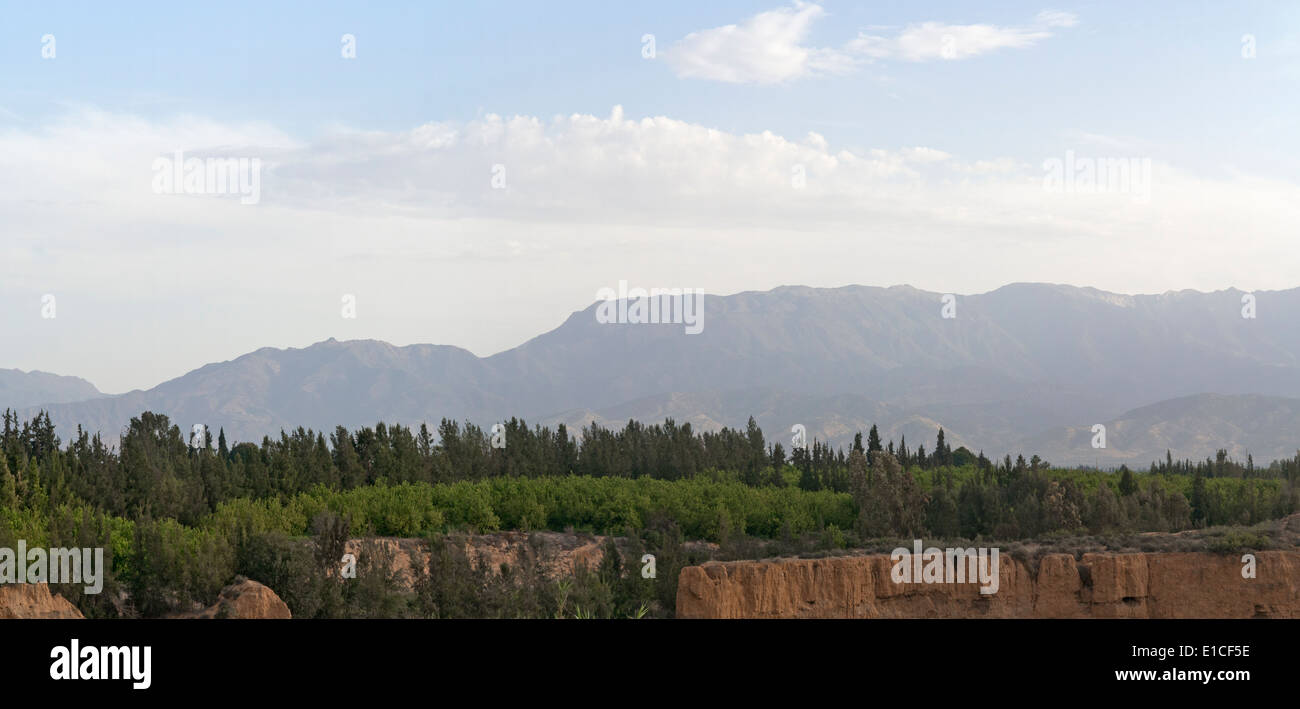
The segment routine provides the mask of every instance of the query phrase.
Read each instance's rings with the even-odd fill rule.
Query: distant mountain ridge
[[[15,369],[0,369],[0,407],[6,406],[18,409],[45,404],[55,404],[87,400],[104,396],[93,384],[79,377],[57,375],[39,371],[27,372]]]
[[[1203,460],[1222,447],[1232,459],[1245,462],[1249,454],[1257,465],[1264,465],[1273,460],[1300,455],[1300,399],[1257,395],[1201,394],[1159,402],[1127,412],[1111,420],[1099,422],[1106,427],[1107,446],[1103,449],[1091,449],[1094,434],[1091,426],[1070,427],[1044,432],[1020,442],[1023,449],[1038,452],[1047,460],[1094,464],[1100,467],[1164,459],[1167,451],[1177,459]]]
[[[1241,290],[1128,296],[1069,286],[1019,283],[979,295],[955,296],[955,318],[942,317],[943,295],[906,286],[821,288],[794,286],[704,298],[704,332],[688,336],[680,325],[602,324],[595,318],[596,303],[571,315],[562,325],[509,350],[482,359],[463,349],[442,345],[395,346],[374,340],[340,342],[332,339],[299,349],[261,349],[227,362],[210,364],[146,391],[48,407],[57,425],[115,433],[144,409],[165,413],[183,426],[203,422],[239,440],[258,440],[283,428],[373,425],[378,420],[417,425],[447,417],[484,423],[519,415],[531,423],[656,421],[668,416],[703,427],[740,426],[753,414],[772,440],[788,440],[791,426],[802,422],[810,435],[841,444],[872,424],[930,447],[940,424],[953,442],[998,455],[1035,443],[1052,462],[1093,462],[1096,452],[1074,432],[1168,401],[1158,412],[1196,435],[1165,431],[1141,444],[1124,438],[1131,424],[1110,432],[1108,462],[1136,462],[1161,440],[1187,447],[1178,457],[1200,457],[1214,408],[1193,395],[1261,396],[1248,405],[1272,407],[1273,413],[1255,417],[1289,429],[1250,434],[1257,445],[1282,450],[1300,433],[1286,399],[1300,397],[1300,289],[1254,292],[1258,317],[1243,318]],[[1224,411],[1247,416],[1239,402]]]

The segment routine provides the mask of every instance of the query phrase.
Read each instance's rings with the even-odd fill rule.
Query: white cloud
[[[490,115],[465,122],[434,122],[397,132],[336,130],[310,141],[295,141],[267,125],[226,125],[194,117],[158,122],[92,110],[79,111],[49,125],[0,131],[0,148],[10,166],[0,173],[0,213],[13,237],[0,245],[9,248],[28,236],[50,246],[80,239],[98,249],[91,235],[47,227],[70,216],[48,205],[93,209],[100,222],[98,230],[121,229],[143,243],[158,237],[155,231],[174,225],[178,234],[228,223],[255,224],[278,214],[332,215],[363,220],[398,218],[419,222],[470,220],[540,224],[694,225],[726,229],[750,219],[810,231],[841,219],[864,219],[873,214],[907,215],[919,227],[954,204],[970,215],[982,214],[989,199],[1016,205],[1020,211],[1000,217],[1009,229],[1026,224],[1038,215],[1061,215],[1074,209],[1100,223],[1150,217],[1149,206],[1135,205],[1123,196],[1096,195],[1084,205],[1043,196],[1041,163],[1070,149],[1079,157],[1149,156],[1150,147],[1135,139],[1113,140],[1082,133],[1055,155],[967,159],[930,146],[904,146],[854,151],[838,148],[817,132],[793,139],[772,133],[736,134],[662,116],[630,119],[616,106],[607,117],[579,114],[550,118]],[[215,152],[262,158],[262,204],[242,207],[236,198],[154,194],[152,159],[179,149],[198,156]],[[1236,178],[1210,179],[1187,175],[1157,160],[1152,205],[1194,211],[1203,203],[1182,204],[1183,188],[1221,194],[1207,203],[1227,209],[1234,203]],[[1266,204],[1270,195],[1293,195],[1291,183],[1250,182]],[[493,166],[504,167],[505,189],[493,189]],[[791,186],[796,167],[806,176],[801,188]],[[23,277],[0,264],[0,276]]]
[[[1080,158],[1124,156],[1097,142],[1063,145],[1055,155],[966,157],[926,145],[846,151],[820,135],[734,134],[666,117],[629,118],[616,108],[609,116],[490,116],[466,122],[435,122],[396,132],[337,131],[312,140],[291,140],[269,125],[226,125],[197,118],[154,121],[90,110],[0,132],[7,168],[0,172],[0,303],[0,332],[22,333],[6,341],[4,366],[83,375],[110,391],[148,385],[196,366],[264,346],[299,346],[332,336],[457,344],[486,355],[557,325],[567,313],[590,303],[597,289],[619,280],[724,293],[786,285],[907,284],[944,292],[979,292],[1013,281],[1067,282],[1125,292],[1182,289],[1294,287],[1300,259],[1293,237],[1300,220],[1300,188],[1294,183],[1235,174],[1197,177],[1154,159],[1148,203],[1124,195],[1045,192],[1043,162],[1072,150]],[[233,198],[153,194],[152,159],[179,148],[196,155],[222,147],[265,159],[261,203],[246,207]],[[340,294],[358,293],[361,314],[355,322],[339,320]],[[59,294],[59,319],[39,320],[40,295]],[[505,165],[506,190],[492,189],[492,165]]]
[[[1044,27],[1059,27],[1066,28],[1076,26],[1078,22],[1077,16],[1072,13],[1059,11],[1044,10],[1037,15],[1035,20],[1037,25]]]
[[[814,22],[826,14],[822,7],[814,3],[796,2],[794,6],[775,9],[757,14],[739,25],[729,25],[691,33],[670,47],[664,55],[678,76],[736,83],[772,84],[827,74],[842,74],[851,70],[855,62],[853,58],[836,49],[807,47],[802,44]]]
[[[679,77],[720,81],[731,83],[778,84],[812,77],[850,73],[865,61],[890,59],[915,62],[936,59],[964,59],[1005,48],[1025,48],[1052,36],[1054,29],[1077,25],[1077,17],[1069,12],[1043,11],[1027,26],[1008,27],[986,24],[959,25],[936,22],[913,23],[893,37],[862,33],[841,48],[805,46],[812,25],[827,14],[819,4],[798,1],[794,5],[762,12],[740,23],[690,33],[667,50],[664,56]]]
[[[1026,26],[1000,26],[988,24],[970,24],[964,25],[929,22],[909,25],[894,37],[863,34],[848,44],[849,51],[878,59],[894,59],[916,62],[940,59],[957,60],[969,58],[1006,48],[1026,48],[1052,36],[1052,29],[1073,27],[1078,19],[1071,13],[1044,11],[1039,14],[1032,23]]]

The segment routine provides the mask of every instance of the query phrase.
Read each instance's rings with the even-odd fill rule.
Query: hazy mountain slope
[[[1146,467],[1152,460],[1164,460],[1168,449],[1178,459],[1202,460],[1213,457],[1219,448],[1226,449],[1231,458],[1242,461],[1250,454],[1257,464],[1264,465],[1273,460],[1295,456],[1300,448],[1300,399],[1254,395],[1201,394],[1161,402],[1133,410],[1111,420],[1097,422],[1105,426],[1106,449],[1093,449],[1092,424],[1063,428],[1029,437],[1018,445],[1018,449],[1037,452],[1051,462],[1061,464],[1095,464],[1108,467],[1124,463]]]
[[[38,371],[26,372],[15,369],[0,369],[0,409],[7,408],[20,409],[43,404],[83,401],[103,396],[90,382],[78,377],[56,375]]]
[[[956,297],[956,319],[941,318],[942,294],[905,287],[794,288],[705,297],[702,333],[688,336],[682,324],[618,325],[597,323],[595,304],[570,316],[561,326],[506,352],[482,359],[455,347],[427,345],[396,347],[377,341],[322,342],[302,349],[262,349],[229,362],[209,365],[150,390],[89,402],[49,407],[58,425],[114,432],[145,408],[165,413],[184,426],[203,422],[241,440],[258,439],[283,427],[373,424],[378,419],[414,424],[449,417],[487,423],[516,414],[531,421],[620,424],[631,418],[652,421],[668,416],[703,426],[742,425],[751,414],[779,441],[799,422],[813,435],[841,443],[874,421],[889,433],[907,433],[910,445],[933,443],[933,428],[943,424],[951,440],[997,455],[1042,433],[1112,419],[1143,405],[1206,392],[1300,397],[1300,289],[1256,293],[1258,318],[1241,318],[1241,291],[1130,296],[1059,285],[1013,284],[985,294]]]
[[[969,420],[952,406],[936,416],[920,410],[911,410],[852,394],[821,396],[795,394],[769,389],[751,389],[735,391],[680,392],[646,398],[599,410],[576,410],[545,418],[540,422],[553,426],[562,422],[575,431],[592,421],[608,428],[622,427],[631,419],[654,422],[669,418],[705,430],[717,430],[724,426],[743,429],[751,415],[770,439],[790,450],[794,425],[803,424],[809,444],[815,438],[837,445],[849,445],[857,432],[866,432],[875,423],[884,439],[898,441],[905,436],[909,448],[914,450],[919,443],[932,448],[939,426],[945,427],[946,441],[955,448],[964,445],[978,451],[996,437],[1001,440],[1011,424],[994,410],[984,410],[979,421]]]
[[[1254,320],[1241,317],[1242,292],[1234,289],[1211,293],[1184,291],[1153,296],[1119,296],[1096,290],[1018,283],[971,299],[973,309],[1001,325],[1034,366],[1027,374],[1059,383],[1070,391],[1093,391],[1133,405],[1205,391],[1300,395],[1300,379],[1294,376],[1300,364],[1300,328],[1294,326],[1300,313],[1300,289],[1256,293],[1259,314]]]
[[[906,287],[785,288],[706,299],[704,332],[685,336],[680,325],[610,326],[595,322],[595,305],[570,317],[561,327],[489,360],[504,378],[520,381],[519,404],[526,409],[601,407],[669,391],[728,390],[763,385],[817,395],[849,391],[882,400],[922,404],[930,402],[974,402],[1007,397],[1008,381],[1034,385],[1032,396],[1055,395],[1054,407],[1081,398],[1113,407],[1112,415],[1150,401],[1209,390],[1237,393],[1262,392],[1300,394],[1300,360],[1300,329],[1292,325],[1300,311],[1300,290],[1257,294],[1262,312],[1254,321],[1240,317],[1240,291],[1129,297],[1064,286],[1017,283],[983,295],[958,297],[956,319],[940,318],[941,295]]]
[[[48,407],[55,424],[68,431],[77,425],[111,434],[119,432],[132,417],[147,409],[166,414],[185,429],[196,422],[223,429],[235,440],[253,440],[300,426],[330,431],[337,425],[357,426],[382,420],[406,422],[437,421],[432,412],[444,412],[450,416],[481,418],[488,412],[505,409],[503,401],[482,389],[479,382],[485,371],[481,361],[470,352],[452,347],[428,345],[397,347],[373,340],[341,342],[332,339],[306,348],[280,350],[265,348],[227,362],[211,364],[151,389],[84,403]]]

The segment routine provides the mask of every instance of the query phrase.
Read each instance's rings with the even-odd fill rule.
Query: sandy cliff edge
[[[895,584],[890,577],[891,562],[888,555],[811,559],[784,559],[704,564],[683,569],[679,578],[676,616],[685,618],[1300,618],[1300,551],[1262,551],[1256,553],[1256,578],[1243,578],[1241,556],[1206,553],[1087,553],[1077,560],[1070,554],[1048,554],[1040,558],[1037,572],[1007,555],[1000,555],[998,591],[982,596],[978,584]]]

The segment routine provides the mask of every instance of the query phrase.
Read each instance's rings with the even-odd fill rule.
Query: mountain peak
[[[58,375],[38,370],[24,371],[17,369],[0,369],[0,407],[23,408],[45,404],[58,404],[99,398],[104,395],[90,382],[80,377]]]
[[[144,409],[166,414],[181,424],[205,423],[243,441],[301,426],[324,430],[385,422],[411,424],[448,418],[487,425],[517,415],[534,424],[565,420],[565,412],[583,411],[584,420],[660,420],[667,415],[703,426],[743,426],[751,415],[774,433],[802,422],[810,434],[836,443],[871,422],[914,438],[942,425],[950,439],[1004,453],[1038,432],[1101,422],[1146,405],[1207,391],[1300,398],[1300,289],[1269,293],[1256,320],[1244,320],[1232,299],[1119,295],[1092,288],[1040,283],[1014,283],[987,293],[964,296],[954,318],[943,318],[937,295],[908,285],[822,288],[791,286],[708,298],[701,334],[686,334],[681,326],[598,324],[588,310],[572,314],[558,327],[509,350],[484,358],[455,346],[422,344],[399,346],[376,339],[324,340],[303,348],[264,348],[229,362],[211,364],[147,391],[49,407],[59,426],[115,433]],[[1193,406],[1205,416],[1213,407],[1190,401],[1173,407]]]

